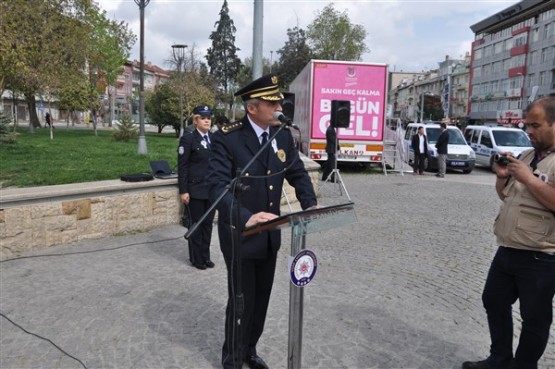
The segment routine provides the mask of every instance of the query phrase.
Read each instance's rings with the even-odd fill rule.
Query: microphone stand
[[[234,302],[236,318],[234,322],[235,326],[233,330],[236,334],[233,338],[232,351],[234,351],[234,367],[238,369],[242,368],[242,357],[243,353],[242,336],[242,320],[244,312],[244,297],[242,289],[241,245],[240,231],[241,227],[238,223],[233,233],[232,268],[232,277],[235,284],[234,289],[235,293],[234,298]],[[243,169],[238,168],[236,172],[236,177],[232,179],[215,201],[196,223],[191,226],[183,237],[188,240],[196,231],[200,225],[230,191],[236,195],[237,206],[235,210],[237,222],[239,222],[241,205],[241,193],[248,191],[250,187],[241,183],[241,179],[255,161],[266,149],[278,134],[287,126],[292,124],[282,123],[276,131],[269,137],[267,142],[263,145],[259,149]],[[239,360],[238,364],[235,360]]]

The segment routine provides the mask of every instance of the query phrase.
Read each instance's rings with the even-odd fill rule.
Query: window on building
[[[552,61],[551,53],[551,49],[549,48],[543,48],[541,51],[541,62],[543,63]]]
[[[508,59],[503,60],[503,69],[504,71],[508,71],[511,67],[511,60],[510,58]]]
[[[543,28],[543,32],[542,39],[545,40],[549,37],[550,31],[550,23],[546,24],[545,24]]]
[[[492,68],[492,64],[488,64],[490,63],[483,65],[483,76],[487,76],[491,75]]]
[[[508,78],[504,78],[506,79],[503,79],[501,83],[502,85],[501,84],[502,91],[507,91],[509,88],[510,84],[510,80]]]
[[[531,30],[531,42],[533,43],[538,41],[539,39],[539,28],[534,28],[536,29]]]
[[[510,79],[510,88],[513,89],[521,88],[522,86],[523,80],[523,76],[521,75]]]
[[[487,45],[489,46],[484,47],[484,57],[488,57],[492,55],[492,45]]]
[[[498,92],[499,90],[499,81],[497,80],[491,82],[491,92],[494,93]]]
[[[510,38],[504,41],[505,45],[505,50],[508,51],[514,46],[512,46],[513,44],[513,40],[514,39]]]
[[[481,77],[482,73],[482,67],[480,66],[478,67],[473,68],[473,73],[474,77]]]
[[[482,58],[482,54],[483,50],[482,48],[478,49],[475,49],[474,52],[474,59],[477,60],[481,59]]]
[[[529,75],[529,82],[528,87],[532,87],[532,86],[536,85],[536,75],[532,73],[532,74]]]
[[[548,84],[550,82],[547,79],[547,72],[545,71],[539,73],[539,84],[540,86],[544,86]]]
[[[527,33],[525,32],[521,34],[516,35],[514,39],[514,47],[516,47],[527,44]]]
[[[503,52],[503,41],[495,43],[494,48],[494,52],[495,54],[499,54],[499,53]]]
[[[538,56],[538,51],[536,50],[537,51],[532,51],[530,54],[530,65],[534,65],[538,64],[539,61]]]
[[[523,66],[525,65],[525,54],[521,54],[519,55],[518,55],[511,57],[511,68]]]
[[[521,103],[521,99],[517,99],[515,100],[509,100],[509,110],[521,109],[522,104]]]

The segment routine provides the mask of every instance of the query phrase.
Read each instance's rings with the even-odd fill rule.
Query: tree
[[[70,75],[74,75],[83,66],[82,45],[86,44],[86,32],[79,24],[77,17],[89,3],[87,0],[38,0],[34,1],[18,0],[1,2],[0,15],[0,23],[2,30],[0,60],[0,70],[7,73],[0,78],[3,82],[3,87],[22,92],[25,96],[30,114],[30,128],[40,126],[36,111],[35,95],[47,92],[51,94],[56,91]],[[16,66],[9,66],[13,61],[17,61]]]
[[[223,89],[224,96],[228,95],[230,84],[233,82],[241,67],[241,62],[236,54],[239,49],[235,45],[235,38],[236,28],[232,20],[229,16],[229,12],[227,0],[224,0],[220,13],[220,18],[215,24],[216,30],[211,33],[210,38],[212,41],[212,47],[208,49],[206,57],[211,74]]]
[[[292,29],[287,29],[288,40],[282,48],[276,52],[280,55],[277,67],[277,73],[283,88],[287,89],[289,84],[299,73],[305,65],[309,62],[312,57],[312,52],[307,43],[306,32],[297,26]]]
[[[360,61],[363,53],[369,50],[364,42],[367,35],[366,31],[362,25],[352,25],[346,11],[341,13],[335,9],[332,2],[320,12],[317,12],[317,16],[312,23],[308,26],[307,37],[315,58],[329,60]]]
[[[172,126],[178,137],[180,131],[179,106],[179,90],[181,82],[179,76],[174,73],[170,77],[164,84],[157,86],[154,92],[147,94],[145,101],[145,109],[149,116],[151,124],[158,126],[158,132],[161,133],[165,126]],[[190,71],[184,73],[183,80],[185,88],[183,90],[183,112],[185,118],[190,117],[195,106],[206,105],[214,106],[214,94],[213,89],[205,85],[200,73],[196,71]]]
[[[97,113],[100,107],[99,94],[105,91],[105,87],[113,85],[122,68],[129,56],[131,47],[136,40],[136,36],[130,31],[126,23],[108,19],[105,11],[101,11],[97,6],[92,6],[87,8],[82,21],[83,25],[87,30],[87,42],[85,50],[88,86],[87,91],[88,107],[91,111],[92,115],[93,125],[96,134]]]
[[[0,39],[0,89],[9,88],[23,93],[28,103],[31,127],[40,125],[36,112],[35,95],[46,95],[68,94],[68,84],[87,79],[92,87],[88,91],[89,107],[94,109],[98,100],[96,90],[100,90],[99,79],[108,82],[115,79],[123,62],[127,57],[134,38],[125,24],[108,20],[106,14],[88,0],[15,0],[0,2],[0,28],[2,32]],[[74,92],[82,93],[83,89],[73,89]],[[10,64],[17,60],[15,67]],[[74,100],[81,100],[79,96]]]

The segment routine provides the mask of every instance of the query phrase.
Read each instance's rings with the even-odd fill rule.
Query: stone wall
[[[0,189],[0,259],[6,259],[31,250],[88,239],[96,239],[124,233],[145,231],[159,226],[179,223],[181,219],[182,205],[179,199],[176,179],[161,180],[156,179],[151,181],[131,183],[118,180],[28,188]],[[319,165],[303,157],[316,189]],[[286,184],[286,192],[291,202],[296,202],[294,190]]]

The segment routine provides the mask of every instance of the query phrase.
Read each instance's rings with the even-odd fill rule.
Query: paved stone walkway
[[[463,360],[484,358],[488,352],[489,340],[485,314],[481,305],[481,293],[488,266],[496,247],[491,227],[499,206],[493,185],[493,174],[477,170],[469,175],[449,173],[444,180],[432,176],[343,174],[343,178],[355,205],[358,223],[308,236],[308,247],[318,256],[319,266],[317,277],[305,290],[303,368],[419,368],[424,369],[459,368]],[[225,269],[214,231],[212,251],[216,269],[200,271],[189,266],[183,227],[175,225],[140,234],[113,237],[52,248],[26,258],[0,263],[0,312],[25,329],[49,339],[89,368],[219,368],[226,294]],[[0,316],[0,368],[83,368],[79,362],[63,354],[50,343],[26,333]],[[290,235],[285,229],[266,327],[257,350],[272,368],[286,368],[289,288],[287,273]],[[555,336],[553,332],[540,368],[555,369]],[[341,202],[333,185],[323,189],[322,204]]]

